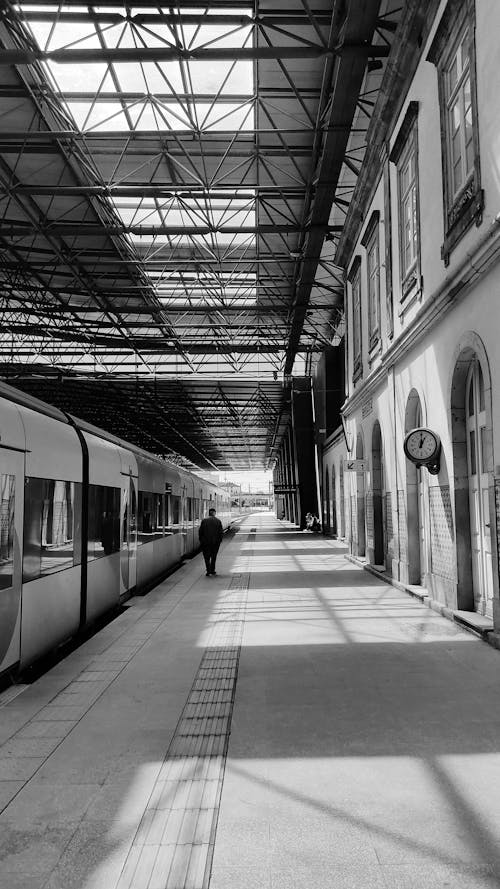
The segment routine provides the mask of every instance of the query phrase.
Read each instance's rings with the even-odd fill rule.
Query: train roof
[[[184,469],[169,461],[148,452],[125,440],[119,438],[111,433],[83,420],[72,414],[67,414],[54,406],[0,381],[0,396],[10,401],[57,420],[65,424],[74,425],[80,430],[94,435],[115,444],[120,447],[127,449],[135,455],[143,459],[162,465],[167,465],[169,469],[183,475],[193,477],[202,483],[210,485],[214,488],[220,488],[225,491],[221,486],[195,473]]]

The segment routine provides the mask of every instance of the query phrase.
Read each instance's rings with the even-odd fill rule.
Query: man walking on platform
[[[209,518],[204,518],[200,524],[199,533],[199,538],[206,566],[206,577],[216,575],[215,566],[217,554],[223,537],[223,529],[221,521],[216,516],[216,509],[209,509]]]

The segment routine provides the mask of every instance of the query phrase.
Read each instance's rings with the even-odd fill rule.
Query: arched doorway
[[[327,466],[325,472],[324,491],[324,495],[323,499],[324,501],[324,529],[326,534],[330,534],[330,498],[329,475],[329,471]]]
[[[385,565],[385,542],[386,538],[385,527],[384,504],[384,480],[382,450],[382,440],[380,424],[377,420],[374,424],[372,434],[372,486],[373,508],[374,536],[374,548],[373,557],[375,565]]]
[[[408,583],[415,585],[425,585],[426,574],[428,573],[428,499],[427,480],[425,474],[426,470],[421,468],[417,469],[415,464],[406,459],[406,499],[407,521],[407,559]],[[421,403],[417,392],[413,388],[408,398],[405,417],[405,433],[424,424]]]
[[[493,568],[491,528],[494,516],[490,503],[490,480],[492,471],[493,449],[491,402],[491,386],[487,357],[481,340],[475,334],[468,334],[470,345],[462,349],[455,366],[453,377],[451,397],[457,556],[457,603],[459,608],[476,611],[488,617],[493,616]]]
[[[335,466],[336,465],[332,464],[331,473],[331,483],[330,504],[331,526],[331,533],[333,536],[337,536],[337,522],[336,499],[336,479]]]
[[[489,483],[486,444],[486,418],[484,378],[480,363],[476,358],[471,363],[466,386],[466,408],[468,481],[471,543],[472,572],[475,610],[491,618],[493,612],[493,587],[492,554],[490,526]]]
[[[366,550],[365,509],[365,473],[357,470],[356,475],[356,492],[357,514],[357,531],[356,550],[355,554],[358,556],[365,556]],[[361,433],[357,435],[356,448],[356,459],[364,459],[364,446]]]

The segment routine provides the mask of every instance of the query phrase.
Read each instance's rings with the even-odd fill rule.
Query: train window
[[[173,531],[172,524],[172,502],[171,504],[172,496],[169,492],[165,494],[164,515],[164,534],[168,536],[172,535]]]
[[[164,522],[164,500],[163,495],[156,493],[154,495],[154,499],[156,522],[156,537],[160,538],[163,536]]]
[[[180,529],[180,514],[181,498],[175,495],[171,495],[172,519],[172,530],[174,534],[179,533]]]
[[[8,474],[0,474],[0,491],[1,495],[0,514],[0,589],[6,589],[12,586],[13,570],[14,515],[15,495],[15,476]]]
[[[95,485],[89,485],[89,509],[88,532],[88,560],[93,560],[118,551],[120,547],[120,489],[112,487]]]
[[[152,538],[153,516],[153,494],[151,493],[139,490],[138,495],[138,535],[137,544],[141,545],[147,542]]]
[[[157,493],[143,491],[139,491],[138,502],[138,536],[137,543],[140,545],[162,537],[163,517],[162,495]]]
[[[72,482],[34,478],[27,478],[25,483],[24,516],[23,582],[26,582],[79,564],[81,560],[81,536],[80,523],[81,485]],[[77,505],[75,509],[75,497]]]

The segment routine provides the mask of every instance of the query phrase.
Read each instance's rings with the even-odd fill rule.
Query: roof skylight
[[[181,10],[174,16],[168,15],[171,7],[164,7],[165,21],[160,20],[158,8],[127,10],[124,4],[113,9],[94,6],[90,17],[88,7],[64,9],[58,2],[35,8],[37,15],[30,16],[30,5],[21,3],[20,7],[24,13],[40,49],[46,52],[61,50],[67,52],[67,60],[46,62],[61,99],[74,118],[76,126],[83,131],[155,130],[194,131],[254,129],[252,61],[217,58],[217,51],[235,50],[252,44],[252,23],[244,23],[245,11],[237,11],[241,24],[234,24],[234,10],[217,10],[217,24],[209,24],[211,10]],[[148,61],[147,52],[154,49],[165,50],[169,57]],[[85,59],[71,62],[71,52],[89,50]],[[183,18],[189,19],[189,12],[198,16],[198,24],[183,24]],[[42,10],[48,14],[48,21],[39,21]],[[122,54],[131,51],[134,57],[125,61]],[[113,51],[108,61],[102,60],[106,51]],[[203,59],[204,50],[210,51],[210,58]],[[220,19],[229,18],[227,25]]]

